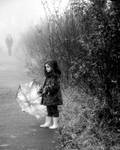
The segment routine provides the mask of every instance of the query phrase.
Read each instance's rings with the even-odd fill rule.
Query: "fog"
[[[21,33],[25,32],[30,26],[33,26],[37,24],[40,24],[42,19],[45,19],[45,14],[43,6],[41,2],[41,0],[0,0],[0,48],[3,47],[5,47],[5,39],[8,34],[11,34],[14,40],[14,42],[17,41],[17,40]],[[59,6],[59,0],[58,1],[52,0],[48,0],[49,8],[50,8],[52,13],[53,9],[53,5],[57,7]],[[60,10],[62,10],[67,6],[68,0],[62,0],[61,3],[60,8],[61,6]],[[54,3],[55,2],[57,3]]]
[[[7,34],[11,34],[14,38],[17,38],[20,33],[25,31],[28,27],[33,25],[40,21],[40,17],[44,17],[44,12],[42,7],[39,1],[40,0],[5,0],[7,1],[3,2],[0,1],[1,5],[0,3],[0,41],[3,42],[4,42],[4,38],[5,38]],[[2,42],[0,45],[3,44]]]

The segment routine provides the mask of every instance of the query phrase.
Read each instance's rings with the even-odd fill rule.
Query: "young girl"
[[[45,80],[44,84],[40,90],[39,92],[42,96],[42,99],[41,104],[46,105],[47,109],[47,115],[45,121],[45,123],[39,126],[42,127],[49,127],[50,129],[54,129],[58,128],[58,122],[59,114],[58,105],[62,105],[63,103],[61,94],[60,85],[60,80],[61,72],[58,66],[57,61],[53,60],[46,62],[44,66],[44,71],[46,79]],[[51,124],[52,120],[53,118],[53,124]]]

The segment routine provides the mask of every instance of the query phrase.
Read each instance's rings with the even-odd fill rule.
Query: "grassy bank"
[[[96,123],[96,112],[100,106],[98,99],[94,97],[92,97],[86,94],[81,90],[77,91],[79,90],[77,88],[71,89],[73,88],[69,88],[65,90],[64,90],[63,94],[64,104],[60,110],[61,110],[60,117],[60,128],[58,131],[58,139],[57,150],[119,150],[120,148],[120,134],[115,133],[111,133],[106,129],[103,127],[98,126]]]

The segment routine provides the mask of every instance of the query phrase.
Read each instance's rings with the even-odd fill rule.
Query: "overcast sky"
[[[1,43],[5,39],[6,35],[10,33],[11,34],[15,37],[20,33],[25,31],[30,26],[40,23],[40,18],[44,18],[44,16],[45,16],[43,7],[41,3],[41,0],[0,0],[0,39]],[[67,6],[68,0],[62,0],[61,8],[63,8]],[[51,1],[53,0],[48,0],[51,8]]]

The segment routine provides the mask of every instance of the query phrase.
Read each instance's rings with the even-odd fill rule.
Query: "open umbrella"
[[[46,115],[46,106],[41,105],[40,102],[41,104],[41,97],[42,96],[38,95],[38,90],[40,89],[40,85],[34,80],[33,81],[26,83],[20,85],[18,89],[16,99],[22,111],[34,116],[38,119],[39,119],[44,116]]]

